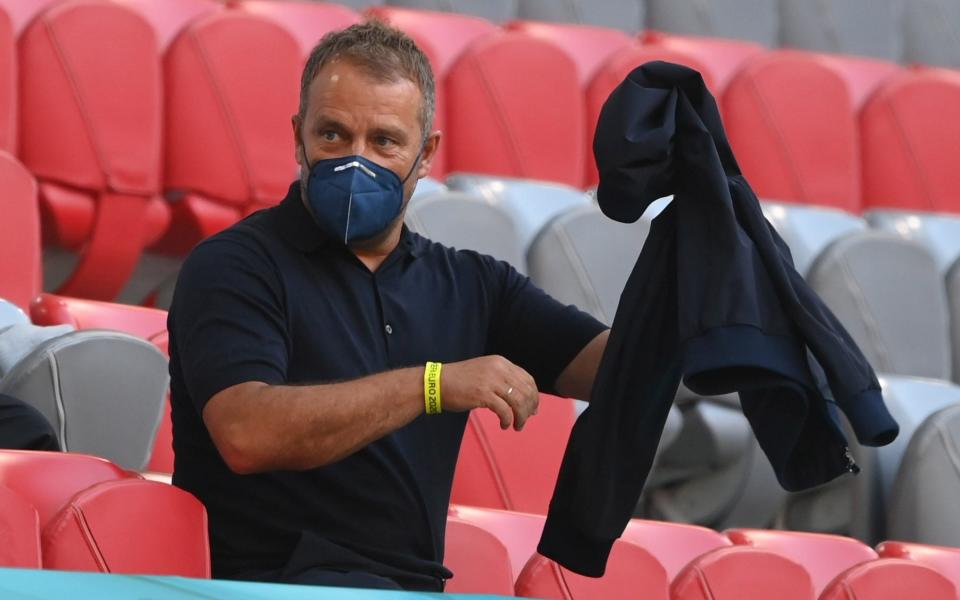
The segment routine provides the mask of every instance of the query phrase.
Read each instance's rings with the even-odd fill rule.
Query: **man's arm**
[[[424,410],[423,366],[382,373],[347,382],[306,386],[269,385],[262,382],[245,382],[225,389],[212,396],[203,409],[203,420],[218,450],[230,469],[241,474],[280,469],[298,470],[319,467],[337,461],[412,421]],[[522,429],[527,418],[537,410],[538,395],[534,380],[527,372],[500,356],[487,356],[444,365],[441,377],[442,410],[458,412],[475,408],[488,408],[498,415],[502,428]]]
[[[560,395],[589,401],[593,384],[609,335],[609,330],[605,330],[599,334],[586,345],[564,369],[558,377],[555,384],[555,388]]]

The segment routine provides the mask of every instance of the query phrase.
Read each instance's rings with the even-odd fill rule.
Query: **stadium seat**
[[[599,578],[586,577],[573,572],[538,554],[532,556],[518,577],[515,588],[517,597],[538,598],[553,600],[589,600],[602,598],[608,600],[636,598],[640,595],[646,600],[666,600],[670,598],[668,577],[663,567],[651,553],[641,547],[620,541],[615,541],[607,563],[604,575]]]
[[[815,55],[794,51],[776,51],[751,59],[729,83],[722,99],[724,121],[729,139],[743,173],[759,197],[771,201],[786,201],[838,208],[855,214],[860,212],[860,190],[857,130],[849,93],[842,77]]]
[[[873,549],[859,541],[852,538],[814,533],[769,530],[734,529],[724,532],[736,545],[757,548],[776,553],[795,562],[804,568],[808,573],[816,595],[820,594],[834,577],[851,567],[877,558],[877,554]]]
[[[127,468],[143,469],[148,463],[165,404],[168,384],[167,359],[157,348],[145,341],[126,334],[101,330],[85,330],[58,335],[39,344],[9,370],[0,382],[0,392],[16,397],[33,406],[51,423],[63,450],[89,453],[107,458]]]
[[[652,554],[664,568],[668,579],[672,581],[683,569],[688,564],[700,556],[710,551],[731,545],[730,539],[711,529],[687,524],[636,519],[632,519],[624,531],[621,539],[632,544],[643,548]]]
[[[867,222],[860,217],[835,208],[785,203],[763,202],[762,209],[765,217],[789,246],[797,272],[806,276],[819,255],[832,243],[845,236],[866,231],[868,227]]]
[[[960,4],[952,0],[912,0],[903,4],[904,58],[906,63],[916,63],[956,68],[960,68],[960,45],[956,44],[960,36]]]
[[[846,84],[854,111],[858,113],[877,90],[888,80],[895,78],[903,71],[903,67],[893,62],[880,59],[848,55],[828,54],[817,54],[819,58],[841,76]]]
[[[110,300],[117,295],[136,265],[143,248],[159,238],[169,222],[169,208],[160,196],[161,108],[163,97],[158,48],[151,26],[133,10],[114,3],[79,0],[56,5],[36,18],[20,37],[20,157],[26,167],[38,178],[44,243],[79,253],[79,262],[59,291],[68,295]],[[61,274],[47,268],[48,288]]]
[[[679,2],[675,0],[646,0],[647,10],[647,26],[651,29],[676,33],[725,38],[732,38],[757,42],[767,47],[777,46],[779,42],[779,0],[713,0],[709,2]]]
[[[621,31],[607,27],[539,22],[535,21],[514,21],[505,25],[508,30],[521,32],[553,43],[564,49],[575,63],[581,87],[585,89],[604,63],[619,52],[628,48],[635,44],[635,40]]]
[[[808,274],[808,281],[845,327],[876,371],[890,374],[949,379],[951,368],[951,357],[948,315],[943,281],[934,259],[926,249],[918,244],[883,232],[870,231],[844,237],[830,246],[822,253]]]
[[[960,259],[960,213],[953,214],[930,212],[923,210],[904,210],[884,208],[867,211],[866,217],[872,227],[895,234],[923,245],[934,257],[940,271],[946,276],[951,267]]]
[[[508,553],[506,548],[497,537],[478,526],[455,518],[448,518],[445,537],[444,564],[454,573],[454,577],[446,583],[445,592],[450,593],[491,594],[496,595],[513,596],[514,578]]]
[[[947,273],[946,282],[950,315],[953,362],[953,381],[960,383],[960,259],[958,259],[951,270]]]
[[[0,3],[0,152],[15,153],[17,144],[17,72],[16,39],[10,19]]]
[[[386,4],[395,6],[436,11],[447,11],[460,14],[477,16],[497,23],[507,21],[517,17],[517,0],[387,0]]]
[[[292,0],[245,0],[237,5],[238,9],[256,14],[275,21],[295,37],[301,49],[302,56],[306,58],[314,47],[326,33],[344,28],[360,22],[360,15],[346,6],[335,3],[317,3]]]
[[[956,501],[960,494],[960,462],[957,451],[960,446],[960,405],[955,404],[942,409],[926,419],[914,434],[907,448],[894,483],[887,516],[887,538],[947,546],[960,546],[960,521],[956,517]]]
[[[449,516],[479,527],[496,536],[508,551],[514,578],[518,577],[526,563],[535,552],[544,526],[545,519],[542,515],[461,505],[451,504]]]
[[[673,34],[652,30],[646,32],[643,37],[644,45],[661,49],[689,57],[695,63],[688,66],[702,65],[706,69],[708,86],[717,98],[721,97],[731,79],[748,60],[766,52],[766,48],[757,42],[700,36]]]
[[[431,177],[424,177],[418,181],[414,190],[411,200],[427,197],[435,193],[446,192],[449,190],[445,183]]]
[[[206,511],[200,502],[189,493],[170,485],[139,479],[124,479],[97,483],[73,496],[44,529],[42,536],[43,564],[48,569],[147,575],[175,575],[198,578],[210,578],[210,563]]]
[[[0,297],[0,330],[14,325],[29,324],[30,321],[23,309],[7,300]]]
[[[915,562],[891,558],[874,560],[851,568],[836,578],[820,596],[820,600],[901,600],[905,598],[922,598],[926,600],[957,600],[957,592],[954,586],[945,576],[926,566]]]
[[[547,224],[555,217],[571,209],[590,204],[590,198],[580,190],[563,184],[550,182],[476,175],[454,174],[447,178],[447,185],[454,190],[467,193],[495,206],[510,216],[515,225],[521,250],[524,255],[528,253],[533,242]]]
[[[780,600],[814,600],[815,596],[809,574],[797,563],[773,552],[744,546],[736,546],[717,549],[700,556],[683,569],[674,580],[671,587],[671,600],[767,600],[773,598]]]
[[[134,9],[140,13],[153,27],[161,54],[165,53],[169,46],[177,36],[190,22],[223,9],[224,4],[216,0],[164,0],[160,2],[153,0],[112,0]]]
[[[780,2],[781,44],[785,46],[824,52],[872,57],[899,62],[903,57],[902,3],[894,0],[846,0],[842,2],[825,3],[786,1]]]
[[[583,97],[577,78],[576,66],[563,50],[547,42],[515,31],[480,39],[464,51],[447,76],[446,88],[447,102],[459,109],[447,113],[447,126],[449,133],[448,161],[449,170],[553,181],[577,187],[582,186],[586,144]]]
[[[351,8],[358,11],[373,6],[384,4],[384,0],[338,0],[337,3]],[[325,0],[310,0],[313,1],[327,1]]]
[[[912,560],[932,568],[952,581],[959,591],[960,589],[960,548],[939,546],[895,541],[885,541],[877,547],[878,554],[885,558],[898,558]]]
[[[14,36],[18,37],[29,24],[35,18],[47,9],[66,0],[0,0],[0,10],[6,13],[9,18]]]
[[[224,11],[191,23],[169,48],[165,58],[166,110],[166,190],[172,201],[173,223],[157,248],[167,254],[185,254],[196,243],[230,225],[252,211],[278,203],[297,174],[290,116],[297,111],[302,60],[299,46],[293,36],[271,20],[241,11]]]
[[[526,260],[517,230],[509,213],[498,206],[462,192],[447,191],[433,194],[410,203],[405,216],[405,220],[410,229],[436,242],[459,249],[473,250],[510,263],[521,273],[527,273]]]
[[[645,3],[641,0],[606,0],[599,2],[588,0],[576,0],[561,2],[554,0],[518,0],[517,15],[520,19],[535,21],[578,24],[618,29],[632,36],[645,27]]]
[[[35,508],[18,494],[5,486],[0,484],[0,530],[3,542],[0,546],[0,567],[9,568],[41,568],[41,560],[39,518]]]
[[[0,150],[0,186],[3,190],[3,216],[0,220],[0,296],[26,309],[31,299],[41,290],[41,247],[39,214],[37,202],[37,186],[32,176],[14,157]]]

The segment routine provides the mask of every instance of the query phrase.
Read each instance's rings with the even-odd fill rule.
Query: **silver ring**
[[[508,396],[513,392],[514,388],[511,385],[511,388],[510,386],[506,392],[507,397]]]

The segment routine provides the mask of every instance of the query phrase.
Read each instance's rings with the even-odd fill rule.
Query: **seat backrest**
[[[386,4],[411,8],[439,11],[447,11],[460,14],[477,16],[495,22],[503,22],[515,18],[517,14],[517,0],[388,0]]]
[[[613,323],[620,296],[649,232],[650,222],[643,218],[632,224],[623,224],[607,218],[595,204],[568,211],[550,222],[531,247],[528,257],[531,278],[537,285],[562,302],[573,304],[607,324]]]
[[[31,21],[44,11],[56,4],[65,0],[0,0],[0,10],[6,13],[10,20],[14,36],[18,37]]]
[[[750,60],[729,83],[721,101],[727,134],[742,171],[759,197],[774,201],[791,201],[839,208],[855,214],[860,211],[860,186],[857,131],[849,93],[843,79],[828,65],[814,55],[793,51],[775,51]]]
[[[449,134],[448,163],[450,170],[554,181],[578,187],[582,185],[586,133],[584,125],[584,105],[575,65],[563,50],[548,42],[517,32],[509,32],[483,38],[467,48],[449,72],[446,84],[447,101],[458,109],[447,113],[447,126]]]
[[[647,26],[652,29],[677,33],[747,40],[757,42],[769,47],[779,45],[779,0],[715,0],[711,2],[678,2],[674,0],[646,0],[647,8]]]
[[[4,193],[3,217],[0,221],[0,296],[24,308],[41,289],[41,254],[40,219],[37,201],[37,186],[31,174],[14,158],[5,152],[0,151],[0,185]]]
[[[4,485],[0,485],[0,555],[0,567],[13,568],[41,568],[41,560],[39,518],[35,507],[18,494]]]
[[[0,391],[21,399],[36,408],[53,426],[64,450],[99,455],[130,469],[142,469],[148,462],[166,399],[168,380],[166,357],[150,343],[126,334],[101,330],[87,330],[68,333],[42,343],[13,367],[0,382]]]
[[[519,31],[531,36],[540,38],[555,44],[564,49],[575,63],[581,87],[585,89],[601,66],[619,52],[635,44],[635,40],[620,30],[607,27],[561,23],[552,23],[533,21],[514,21],[506,25],[508,30]]]
[[[27,325],[31,322],[24,310],[17,305],[3,298],[0,298],[0,330],[16,325]]]
[[[947,274],[946,281],[947,292],[949,302],[953,361],[953,381],[960,383],[960,257]]]
[[[829,66],[842,77],[847,87],[854,110],[858,113],[869,98],[888,80],[895,78],[903,71],[903,67],[897,63],[887,60],[848,55],[828,54],[822,54],[818,56]]]
[[[575,420],[573,401],[543,394],[537,416],[526,424],[522,432],[502,431],[495,415],[489,411],[473,411],[469,418],[455,472],[451,501],[459,504],[520,511],[545,515],[552,495],[568,437]],[[524,460],[517,460],[517,456],[524,456]]]
[[[606,0],[599,2],[588,0],[571,0],[560,2],[553,0],[519,0],[517,8],[518,18],[535,21],[547,22],[570,23],[615,28],[632,35],[643,29],[645,24],[645,3],[641,0]]]
[[[935,258],[939,268],[946,275],[960,257],[960,213],[937,213],[882,208],[868,211],[866,217],[872,227],[884,230],[918,242],[925,246]]]
[[[176,575],[198,578],[210,578],[210,562],[206,512],[202,504],[189,493],[167,484],[139,479],[100,482],[76,494],[42,531],[43,565],[48,569],[148,575]]]
[[[768,51],[763,45],[750,41],[667,33],[659,31],[647,31],[643,37],[644,45],[656,47],[688,57],[706,69],[705,77],[713,94],[718,98],[722,95],[731,79],[748,60]]]
[[[894,0],[847,0],[843,2],[828,2],[824,3],[784,1],[780,3],[781,43],[785,46],[828,52],[875,57],[895,61],[901,60],[903,55],[902,9],[901,2]]]
[[[545,521],[545,516],[527,513],[453,504],[450,508],[449,516],[477,526],[496,536],[508,551],[514,578],[518,577],[527,562],[535,552],[541,536]]]
[[[573,572],[538,554],[532,556],[518,577],[515,588],[517,596],[521,597],[557,600],[587,600],[600,598],[614,600],[638,597],[638,591],[647,600],[669,599],[669,581],[663,567],[656,558],[643,548],[619,540],[614,542],[603,577],[597,578],[586,577]]]
[[[17,143],[18,112],[17,107],[17,67],[16,38],[10,18],[3,9],[0,3],[0,151],[12,153],[16,151]]]
[[[474,250],[508,262],[522,273],[526,272],[526,260],[517,229],[509,213],[497,206],[465,193],[449,191],[432,194],[411,202],[404,219],[412,230],[432,240],[453,248]]]
[[[926,600],[956,600],[957,591],[952,583],[943,575],[931,568],[912,561],[891,558],[876,560],[859,565],[848,570],[836,578],[820,596],[820,600],[900,600],[904,598],[922,598]]]
[[[496,595],[513,596],[514,578],[507,549],[496,536],[476,525],[452,517],[447,520],[445,542],[444,563],[454,573],[454,577],[446,583],[445,592],[453,593],[492,594]]]
[[[222,11],[192,22],[171,45],[165,57],[166,108],[165,185],[170,190],[188,191],[242,210],[273,203],[284,196],[296,170],[293,136],[289,124],[290,115],[296,113],[302,62],[300,48],[293,36],[271,20],[242,11]]]
[[[90,191],[152,196],[159,192],[161,151],[161,122],[163,94],[159,52],[152,26],[134,10],[111,2],[77,0],[57,5],[38,16],[22,34],[18,48],[20,64],[20,135],[19,154],[25,166],[39,179]]]
[[[38,451],[0,450],[0,485],[10,489],[36,509],[41,530],[50,522],[75,494],[99,482],[125,479],[137,476],[102,458],[81,454]]]
[[[809,574],[797,563],[773,552],[742,546],[715,549],[694,560],[677,575],[671,587],[671,599],[676,600],[763,600],[774,598],[781,600],[814,600],[815,596]]]
[[[160,52],[164,53],[170,44],[188,23],[209,14],[224,9],[224,4],[215,0],[166,0],[159,2],[152,0],[113,0],[137,10],[153,27]]]
[[[932,568],[948,578],[960,591],[960,548],[939,546],[906,542],[886,541],[877,546],[877,550],[880,556],[886,558],[899,558],[912,560]]]
[[[957,141],[960,137],[960,77],[950,76],[935,69],[916,72],[907,71],[889,80],[868,100],[860,114],[863,190],[865,207],[883,207],[935,212],[960,213],[960,174],[952,157],[957,153]]]
[[[864,562],[876,559],[878,554],[870,547],[855,539],[841,536],[814,533],[768,530],[746,529],[732,529],[724,533],[737,545],[754,547],[779,554],[795,562],[805,568],[810,577],[815,594],[819,595],[831,580],[846,569]]]
[[[153,340],[166,331],[167,312],[162,310],[138,306],[81,299],[42,293],[30,305],[31,320],[35,325],[48,326],[66,324],[78,329],[107,329],[119,331],[148,340]]]
[[[868,229],[868,223],[860,217],[835,208],[789,203],[764,202],[761,207],[765,217],[789,246],[796,270],[802,275],[806,275],[817,258],[830,244],[847,235],[862,232]]]
[[[698,557],[710,551],[729,546],[733,543],[726,537],[712,529],[699,526],[672,522],[632,519],[626,526],[621,539],[643,548],[652,554],[664,568],[668,579],[672,581],[684,567]]]
[[[904,53],[905,62],[960,68],[960,45],[956,44],[960,36],[960,6],[952,0],[913,0],[903,3]]]
[[[951,361],[946,296],[942,277],[934,259],[922,245],[884,232],[869,231],[841,238],[822,253],[809,272],[807,280],[845,327],[875,369],[885,373],[949,379]]]
[[[960,414],[960,405],[951,405],[930,416],[915,432],[905,453],[894,484],[889,504],[887,530],[888,537],[938,545],[960,547],[960,522],[955,517],[956,498],[960,496]]]
[[[343,29],[360,22],[360,14],[345,6],[336,3],[318,2],[320,3],[286,0],[245,0],[237,5],[239,9],[256,14],[275,21],[295,37],[301,49],[302,54],[305,58],[325,34],[331,31]]]

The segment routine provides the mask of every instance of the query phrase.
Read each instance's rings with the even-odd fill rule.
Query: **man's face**
[[[294,115],[293,126],[297,149],[297,159],[301,167],[301,183],[305,191],[310,166],[319,160],[351,155],[360,155],[394,172],[401,179],[407,176],[417,159],[423,139],[419,118],[422,99],[420,91],[414,82],[404,78],[393,81],[380,81],[369,76],[365,71],[348,60],[335,59],[321,69],[310,85],[307,109],[302,123]],[[404,184],[404,204],[411,198],[417,180],[427,175],[439,138],[439,132],[433,132],[427,139],[418,165]]]

